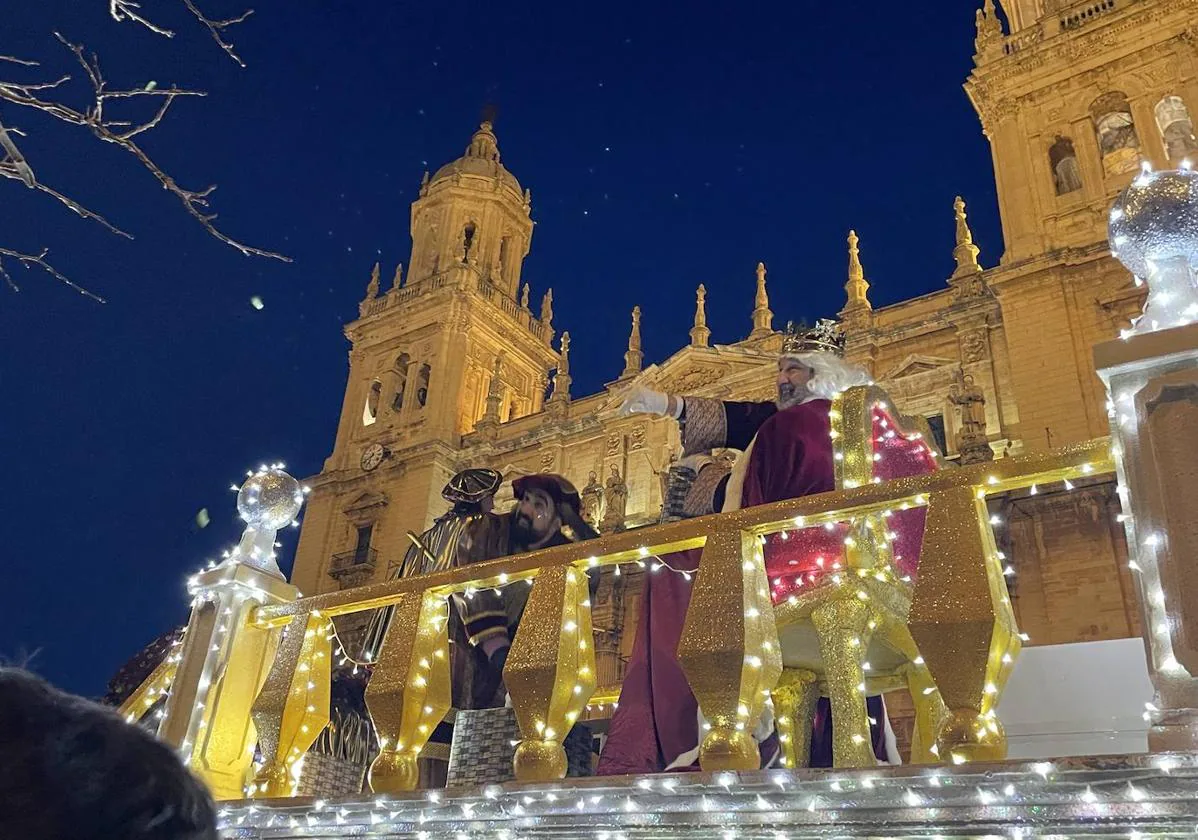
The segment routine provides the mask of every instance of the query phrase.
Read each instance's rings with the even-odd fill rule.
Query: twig
[[[38,62],[36,61],[22,59],[6,55],[0,55],[0,61],[8,62],[18,64],[20,65],[33,67],[40,66]]]
[[[192,13],[209,31],[213,39],[231,59],[243,68],[247,65],[236,53],[232,44],[223,39],[223,31],[232,26],[242,23],[254,12],[250,8],[237,17],[225,20],[214,20],[209,18],[190,0],[183,0],[186,6]]]
[[[29,188],[33,188],[37,184],[35,175],[3,124],[0,122],[0,147],[5,153],[5,157],[0,165],[10,167],[13,174]]]
[[[53,197],[80,216],[97,222],[115,234],[131,240],[135,238],[131,234],[116,226],[100,214],[87,208],[79,203],[48,186],[39,182],[36,182],[30,186]],[[9,161],[0,163],[0,177],[18,180],[25,180]]]
[[[110,0],[110,14],[115,21],[121,22],[127,19],[140,24],[156,34],[170,38],[174,37],[174,32],[159,26],[140,16],[135,10],[140,8],[140,4],[131,0]]]
[[[59,281],[86,297],[101,303],[105,303],[104,299],[76,284],[56,269],[45,259],[49,252],[48,249],[43,249],[41,253],[37,255],[28,254],[0,247],[0,274],[12,291],[20,291],[19,287],[8,273],[3,262],[3,258],[7,257],[17,260],[27,269],[37,266]]]

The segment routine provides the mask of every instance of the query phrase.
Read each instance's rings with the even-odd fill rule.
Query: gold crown
[[[814,327],[808,328],[803,325],[796,327],[793,321],[789,322],[783,338],[782,355],[819,352],[833,353],[838,356],[843,356],[845,347],[845,335],[838,322],[828,319],[819,319]]]

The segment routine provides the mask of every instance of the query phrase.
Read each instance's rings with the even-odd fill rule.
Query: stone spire
[[[643,358],[640,327],[641,311],[639,306],[634,306],[631,316],[632,324],[628,342],[628,349],[624,356],[626,364],[621,376],[623,378],[634,376],[642,370]]]
[[[569,371],[570,332],[566,331],[561,335],[559,362],[553,380],[553,389],[550,398],[550,403],[561,403],[568,402],[570,398],[570,391],[571,377]]]
[[[983,271],[977,260],[980,250],[973,242],[972,235],[966,219],[965,203],[961,197],[957,196],[954,201],[954,209],[956,225],[956,244],[953,255],[957,265],[953,273],[954,280]]]
[[[855,230],[850,230],[847,238],[849,258],[848,269],[848,277],[845,287],[847,300],[845,311],[857,309],[872,309],[867,293],[869,288],[860,259],[858,246],[859,240]]]
[[[769,301],[766,289],[766,269],[763,263],[759,262],[756,269],[757,281],[757,287],[755,299],[755,307],[752,314],[753,328],[750,334],[749,338],[760,338],[769,336],[773,334],[772,322],[773,314],[769,307]]]
[[[393,278],[391,290],[393,291],[402,288],[403,272],[404,267],[402,262],[397,264],[397,266]]]
[[[380,284],[380,265],[377,261],[373,267],[370,279],[366,292],[366,300],[374,300],[378,295]]]
[[[697,289],[696,296],[696,307],[693,326],[689,333],[692,347],[708,347],[711,331],[706,325],[705,302],[706,290],[704,285],[700,284]]]

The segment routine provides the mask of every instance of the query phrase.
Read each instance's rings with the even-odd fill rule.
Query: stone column
[[[205,781],[216,799],[241,799],[246,793],[257,735],[250,712],[274,660],[281,631],[252,625],[252,613],[260,604],[295,601],[299,591],[285,580],[274,559],[274,543],[277,529],[288,524],[299,511],[304,496],[297,482],[279,468],[263,469],[246,480],[238,494],[238,511],[247,524],[240,543],[223,563],[194,577],[188,586],[194,598],[181,659],[159,735],[180,750],[184,761]]]
[[[1149,670],[1157,694],[1149,709],[1149,746],[1154,752],[1198,749],[1198,564],[1198,494],[1194,493],[1198,469],[1198,324],[1198,290],[1194,266],[1198,264],[1198,176],[1188,171],[1168,171],[1140,174],[1117,200],[1109,218],[1112,247],[1127,268],[1150,284],[1145,313],[1121,339],[1096,346],[1095,365],[1108,390],[1113,443],[1131,567],[1136,578]]]

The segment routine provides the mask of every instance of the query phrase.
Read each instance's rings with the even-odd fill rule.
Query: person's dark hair
[[[0,667],[0,837],[27,840],[217,840],[216,813],[208,792],[166,744],[102,706],[61,691],[22,669]]]

